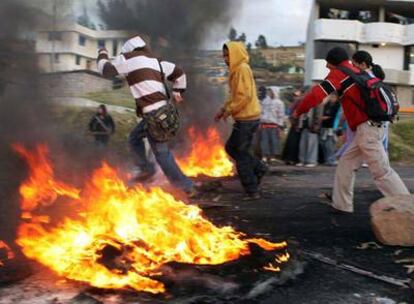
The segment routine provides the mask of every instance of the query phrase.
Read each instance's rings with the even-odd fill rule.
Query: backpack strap
[[[162,79],[162,80],[166,93],[167,99],[169,100],[171,99],[171,95],[168,87],[166,83],[166,79],[164,71],[160,60],[158,58],[157,61],[159,65]]]
[[[344,73],[350,77],[346,79],[342,82],[341,87],[337,92],[339,97],[341,98],[347,89],[351,87],[354,83],[355,84],[360,88],[367,88],[367,86],[364,80],[351,69],[343,66],[337,66],[336,68]],[[349,96],[353,104],[358,108],[365,113],[365,110],[353,97]]]

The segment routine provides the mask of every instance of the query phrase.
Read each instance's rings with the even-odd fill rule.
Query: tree
[[[247,39],[246,35],[247,34],[243,33],[237,38],[237,41],[244,42],[245,43]]]
[[[246,47],[249,54],[250,52],[251,54],[252,47],[252,43],[249,42]]]
[[[266,38],[264,35],[259,35],[259,36],[256,42],[255,43],[255,44],[257,48],[266,49],[268,48],[268,46]]]
[[[236,41],[237,39],[237,32],[235,28],[234,30],[233,26],[230,30],[228,37],[230,41]]]

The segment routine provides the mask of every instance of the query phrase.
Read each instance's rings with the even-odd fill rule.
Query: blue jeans
[[[226,151],[235,161],[239,177],[246,192],[250,194],[259,192],[259,188],[258,175],[259,175],[266,171],[266,165],[254,156],[251,150],[253,137],[259,126],[259,121],[236,121],[233,127],[232,133],[226,144]]]
[[[187,192],[191,190],[193,186],[192,181],[186,176],[183,173],[176,163],[175,159],[168,146],[168,142],[157,142],[150,137],[146,130],[145,121],[141,121],[132,131],[129,136],[129,143],[131,151],[133,155],[135,164],[142,170],[151,173],[155,173],[155,169],[154,164],[149,161],[147,157],[145,146],[143,139],[147,137],[152,150],[159,165],[167,178],[172,185]]]
[[[280,139],[279,138],[279,130],[276,128],[262,128],[260,131],[260,143],[262,156],[267,157],[271,156],[272,157],[276,156],[280,154],[279,143]]]
[[[317,164],[318,162],[318,142],[319,144],[318,136],[320,136],[316,133],[312,133],[309,129],[303,129],[302,131],[300,143],[299,158],[300,162],[304,164]]]

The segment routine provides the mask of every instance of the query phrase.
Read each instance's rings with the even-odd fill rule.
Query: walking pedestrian
[[[259,127],[261,110],[257,95],[256,87],[252,71],[249,64],[249,55],[243,43],[234,41],[226,43],[223,47],[223,57],[230,71],[229,81],[230,93],[230,98],[215,116],[216,122],[232,116],[235,121],[231,135],[226,144],[226,152],[235,160],[238,173],[241,183],[246,193],[245,200],[256,200],[261,198],[259,186],[261,181],[267,170],[266,165],[254,156],[251,150],[253,137]]]
[[[320,136],[320,144],[322,148],[323,154],[323,160],[325,165],[330,166],[336,166],[336,159],[335,155],[337,139],[336,132],[334,125],[337,114],[339,110],[340,106],[337,94],[334,93],[329,96],[329,100],[324,106],[322,119],[322,126]]]
[[[173,63],[159,59],[151,53],[142,37],[136,36],[126,42],[122,48],[122,54],[110,61],[106,49],[99,50],[98,63],[98,70],[106,77],[125,76],[130,87],[131,92],[136,101],[137,115],[142,119],[130,134],[129,139],[130,148],[136,165],[136,173],[133,180],[139,182],[149,180],[155,173],[155,165],[147,157],[144,138],[147,138],[158,163],[171,184],[187,193],[190,197],[194,197],[196,193],[193,183],[181,170],[177,164],[173,155],[168,146],[168,142],[175,137],[179,124],[179,118],[175,105],[183,102],[182,94],[186,88],[186,76],[183,70]],[[172,102],[170,102],[170,93],[166,83],[168,79],[172,84]]]
[[[354,211],[354,192],[355,172],[361,165],[364,159],[367,161],[371,173],[378,188],[384,196],[407,195],[409,191],[400,177],[390,166],[389,160],[382,143],[384,132],[384,126],[382,122],[372,120],[368,114],[370,109],[363,98],[362,92],[350,73],[355,75],[361,72],[358,68],[352,65],[345,49],[336,46],[328,52],[326,59],[330,72],[325,80],[319,85],[313,87],[296,110],[294,116],[298,117],[319,104],[329,95],[337,91],[342,99],[343,110],[350,129],[355,132],[355,136],[350,146],[340,159],[337,167],[334,184],[332,207],[340,211],[350,213]]]

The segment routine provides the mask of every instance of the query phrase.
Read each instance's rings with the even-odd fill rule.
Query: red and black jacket
[[[339,93],[344,114],[346,118],[349,127],[354,131],[361,124],[369,120],[364,110],[365,108],[365,103],[361,96],[360,90],[351,78],[343,72],[338,69],[331,69],[330,73],[322,83],[313,87],[309,93],[304,98],[295,111],[299,115],[306,113],[312,108],[322,103],[327,96],[335,92]],[[360,73],[360,70],[352,65],[349,61],[344,61],[339,65],[351,69],[356,73]]]

